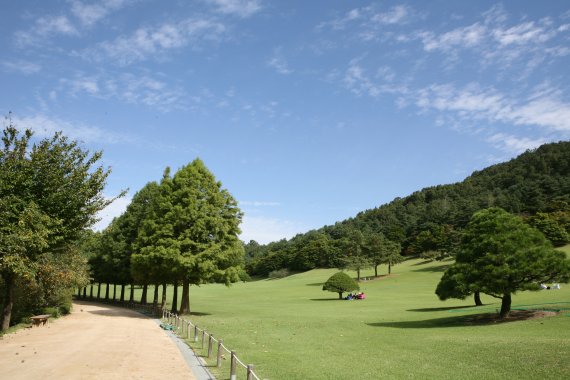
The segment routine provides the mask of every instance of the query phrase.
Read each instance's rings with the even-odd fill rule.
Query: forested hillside
[[[318,267],[350,267],[354,269],[386,263],[393,264],[399,260],[392,252],[384,252],[378,256],[378,250],[392,243],[399,245],[402,255],[431,254],[437,256],[453,253],[460,232],[475,211],[495,206],[524,217],[526,222],[541,230],[554,245],[563,245],[569,241],[570,227],[570,141],[544,145],[532,151],[528,151],[507,162],[495,165],[474,173],[460,183],[425,188],[403,198],[397,198],[387,204],[360,213],[353,218],[296,236],[292,239],[261,245],[253,241],[246,244],[246,266],[249,274],[262,275],[284,268],[292,270],[306,270]],[[383,243],[374,247],[370,244],[380,238]]]

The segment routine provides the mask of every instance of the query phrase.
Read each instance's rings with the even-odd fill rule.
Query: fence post
[[[202,350],[204,348],[205,338],[206,331],[204,329],[202,332],[201,347]]]
[[[223,340],[221,339],[219,339],[218,343],[217,360],[217,367],[220,368],[222,363],[221,364],[222,358],[222,350]]]
[[[198,327],[199,326],[195,325],[194,330],[194,342],[198,342]]]
[[[235,351],[231,351],[231,357],[230,376],[230,380],[236,380],[236,369],[237,363]]]
[[[210,358],[212,353],[213,340],[213,336],[211,335],[209,335],[208,347],[208,351],[207,358]]]
[[[254,366],[253,364],[249,364],[248,366],[247,364],[247,380],[253,380],[253,372]]]

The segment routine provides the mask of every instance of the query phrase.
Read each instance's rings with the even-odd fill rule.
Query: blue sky
[[[3,58],[0,63],[0,110],[6,115],[10,110],[18,127],[33,129],[40,138],[60,129],[90,150],[104,150],[104,164],[113,168],[104,194],[110,197],[128,188],[130,193],[103,212],[99,229],[122,211],[134,193],[151,180],[159,180],[166,165],[176,170],[199,156],[239,202],[244,214],[241,239],[266,243],[338,221],[428,186],[461,181],[473,171],[500,162],[547,142],[570,138],[570,4],[566,1],[314,1],[224,0],[167,1],[148,0],[48,1],[21,1],[3,3],[0,41]]]

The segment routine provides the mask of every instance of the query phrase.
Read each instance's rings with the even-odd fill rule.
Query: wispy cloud
[[[71,78],[64,78],[60,79],[60,90],[72,96],[77,96],[85,94],[102,99],[115,99],[129,104],[142,105],[158,109],[162,111],[167,112],[177,109],[183,109],[190,108],[192,102],[198,101],[197,97],[192,97],[187,94],[184,89],[166,82],[165,80],[152,77],[147,74],[138,74],[125,73],[114,76],[101,74],[91,76],[78,74]]]
[[[217,11],[224,14],[235,15],[244,18],[250,17],[262,9],[261,1],[257,0],[204,0],[208,3],[214,5]]]
[[[130,35],[119,37],[113,41],[102,42],[94,48],[75,53],[81,56],[96,61],[112,60],[121,65],[128,65],[134,62],[145,60],[149,58],[162,58],[168,51],[182,48],[191,45],[197,44],[201,41],[211,41],[218,40],[225,31],[224,25],[217,21],[206,19],[187,19],[178,23],[168,23],[152,28],[140,28]]]
[[[21,47],[25,47],[38,44],[55,35],[77,35],[78,31],[66,16],[61,15],[59,16],[51,16],[39,17],[31,28],[25,31],[17,31],[14,36],[16,44]]]
[[[262,207],[273,207],[282,205],[278,202],[262,201],[241,201],[238,203],[242,206]]]
[[[342,79],[343,86],[358,96],[365,95],[373,97],[377,97],[382,94],[403,94],[407,93],[405,86],[394,84],[395,73],[388,66],[383,66],[377,69],[375,74],[369,74],[361,64],[361,58],[355,58],[350,61]]]
[[[85,2],[76,0],[71,2],[71,11],[74,16],[78,18],[83,25],[87,26],[91,26],[103,19],[112,12],[120,9],[133,1],[125,0],[104,0],[87,4]]]
[[[113,219],[119,216],[125,212],[128,206],[132,200],[132,196],[127,196],[120,198],[116,199],[108,206],[97,214],[97,218],[101,219],[91,227],[95,231],[101,231],[105,229],[111,223]],[[113,198],[111,197],[106,197],[107,201]]]
[[[535,149],[541,145],[548,142],[548,139],[544,138],[533,139],[525,137],[518,137],[511,135],[503,133],[495,133],[486,140],[489,142],[496,147],[496,148],[512,154],[519,154],[531,149]]]
[[[20,60],[14,61],[6,61],[1,64],[6,70],[14,72],[19,72],[23,74],[28,75],[34,74],[40,72],[42,68],[39,64],[32,62]]]
[[[304,224],[282,219],[260,216],[252,216],[245,214],[241,227],[242,231],[240,235],[240,239],[247,242],[253,239],[260,243],[265,244],[283,239],[289,239],[293,237],[297,234],[309,230],[308,226]]]
[[[56,132],[62,131],[67,136],[72,139],[80,141],[84,143],[105,143],[110,144],[132,142],[130,137],[92,126],[85,125],[81,123],[74,123],[56,118],[51,118],[42,114],[20,118],[16,118],[14,121],[17,126],[22,129],[30,129],[34,131],[36,137],[42,138],[47,137],[51,137]]]
[[[560,99],[558,90],[551,88],[547,89],[541,88],[541,90],[524,99],[518,99],[510,97],[491,87],[483,88],[477,84],[471,84],[463,88],[457,88],[449,83],[441,85],[433,85],[416,91],[416,105],[425,110],[431,109],[439,111],[451,112],[461,119],[476,120],[484,120],[519,125],[544,127],[552,131],[570,133],[570,104]]]
[[[287,60],[283,56],[281,47],[274,49],[272,58],[269,59],[267,63],[268,66],[276,70],[280,74],[286,75],[291,73],[294,71],[289,68]]]

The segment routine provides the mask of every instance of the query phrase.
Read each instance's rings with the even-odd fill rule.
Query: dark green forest
[[[407,256],[420,256],[433,259],[454,255],[461,232],[475,212],[490,207],[499,207],[513,214],[521,216],[527,223],[541,231],[553,245],[560,246],[570,242],[570,142],[560,142],[544,145],[534,150],[530,150],[507,162],[494,165],[473,173],[462,182],[425,188],[402,198],[397,198],[389,203],[358,213],[355,217],[296,236],[289,240],[282,240],[265,245],[252,241],[245,244],[246,268],[250,275],[263,276],[284,274],[288,271],[302,271],[320,267],[350,268],[357,270],[387,264],[390,268]]]

